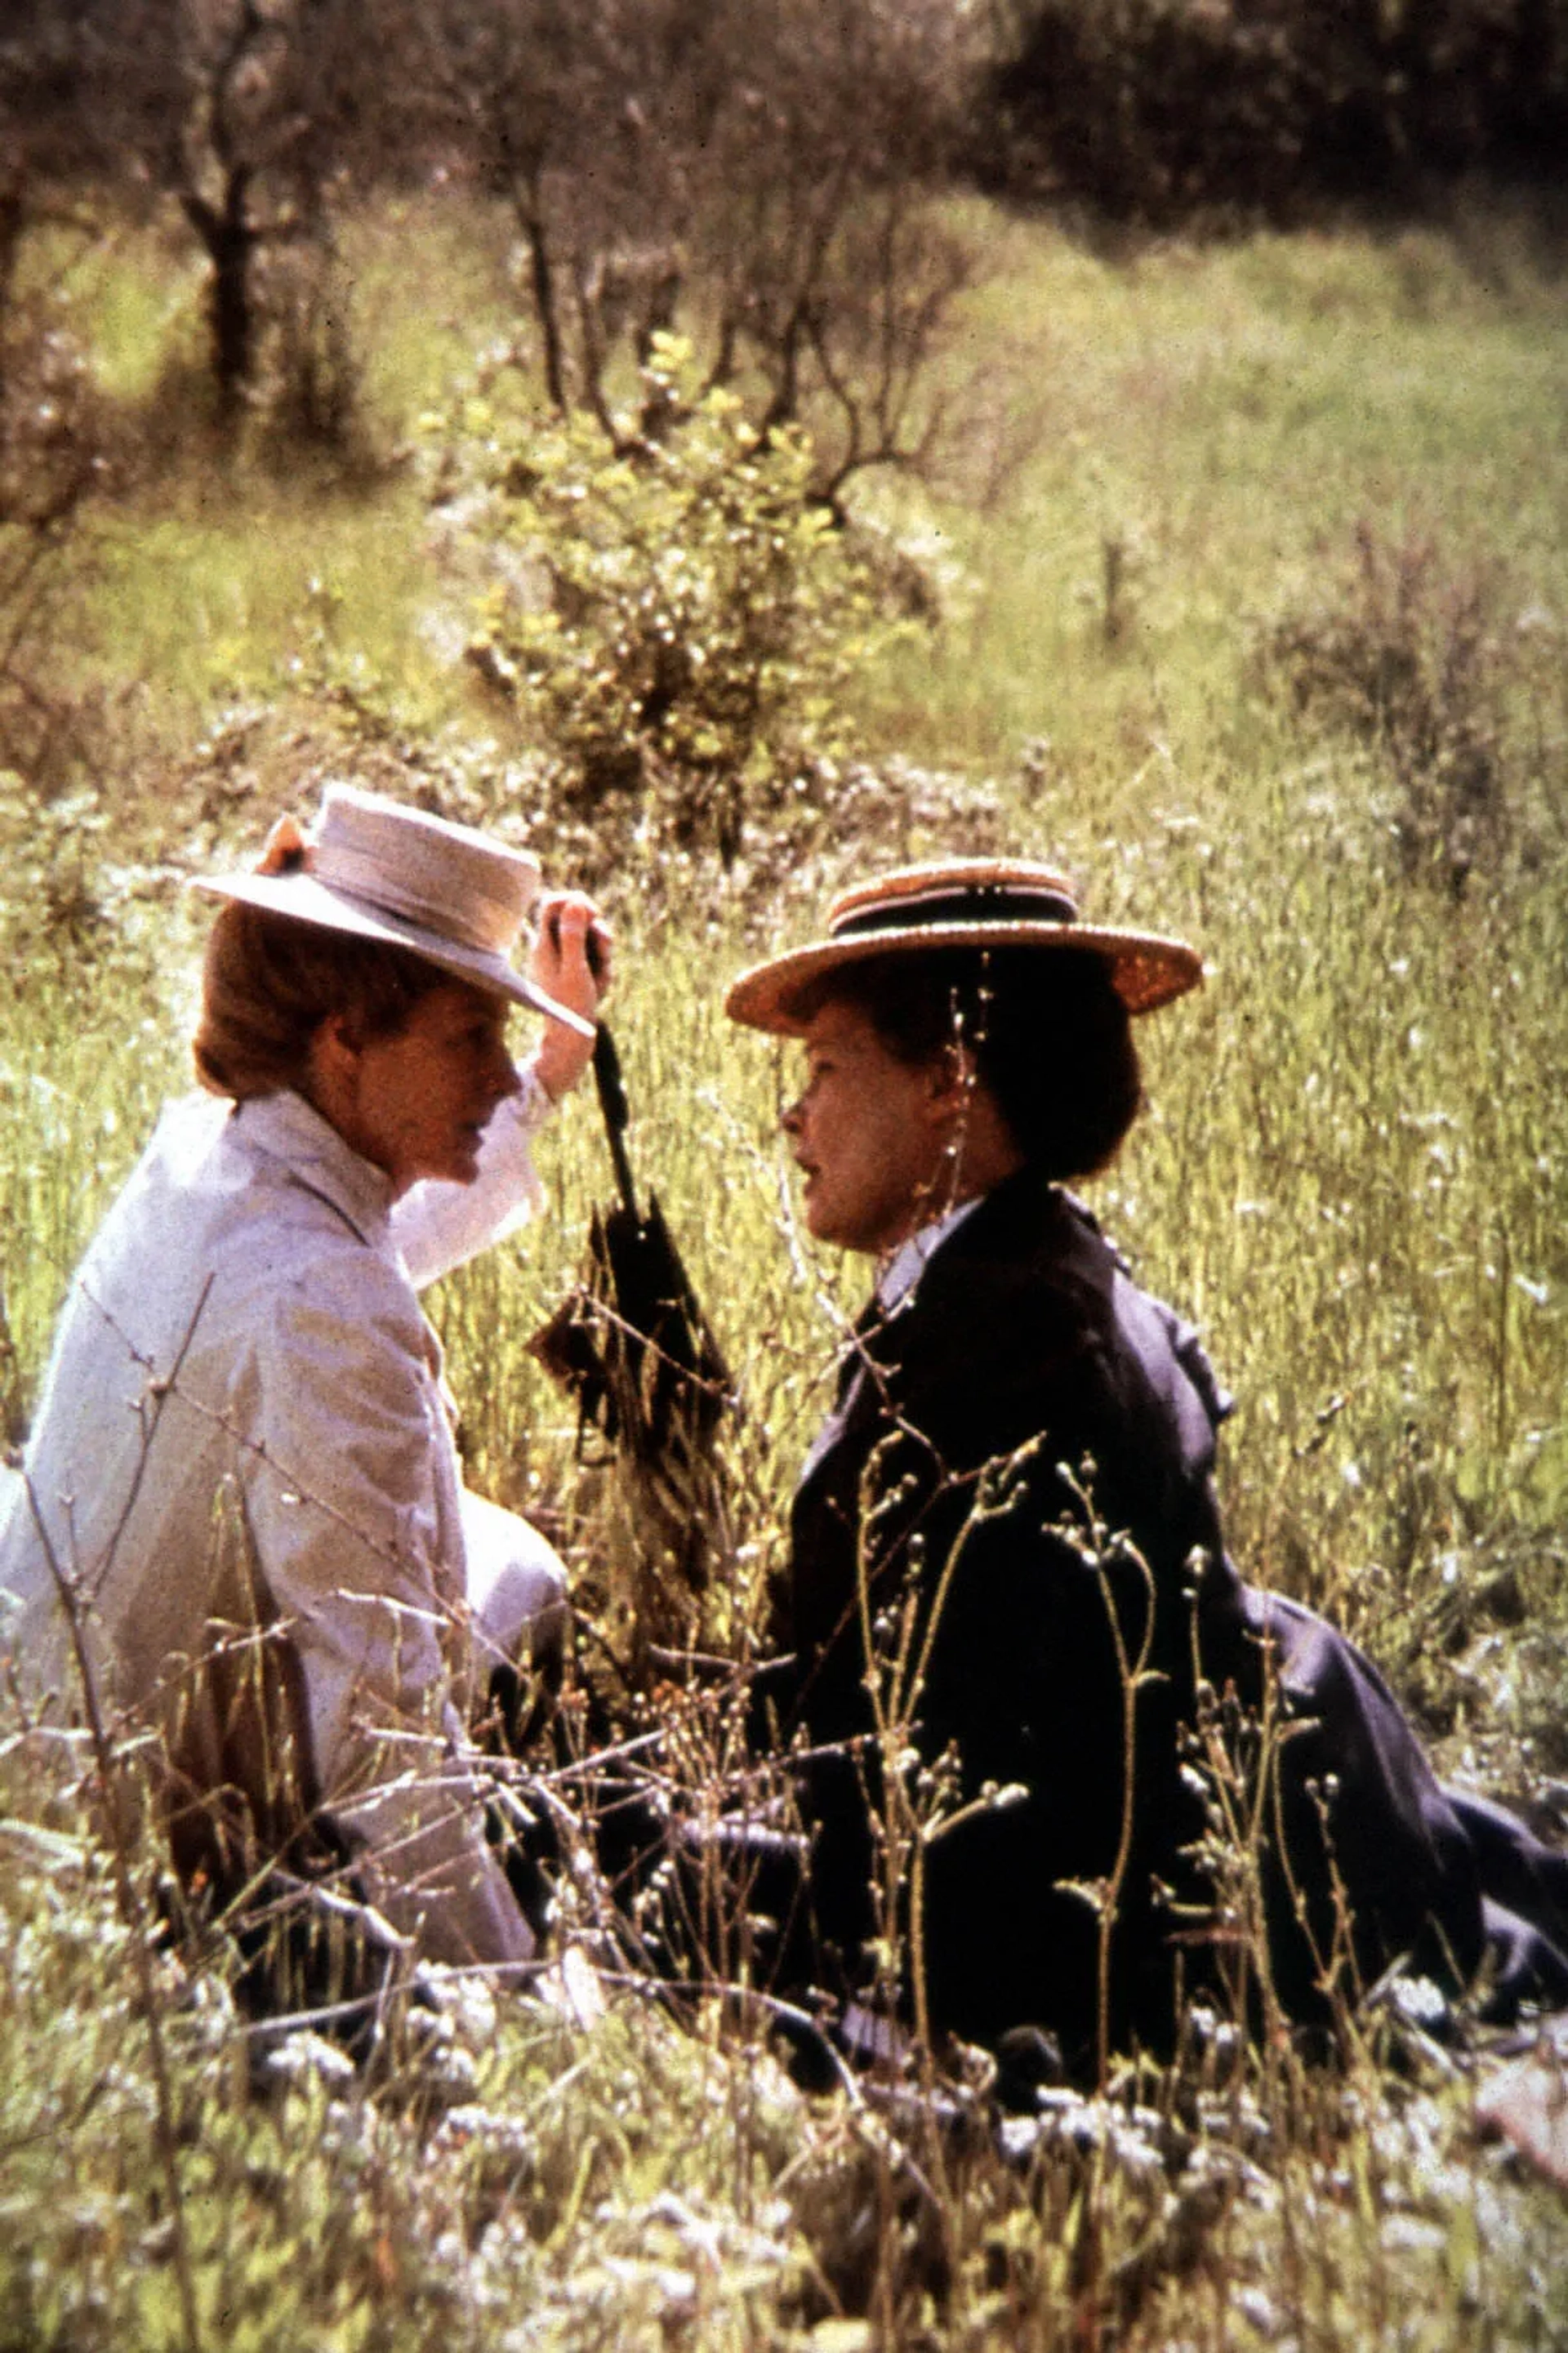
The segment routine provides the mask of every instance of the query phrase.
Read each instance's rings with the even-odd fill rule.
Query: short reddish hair
[[[301,1086],[313,1039],[324,1018],[346,1016],[360,1043],[398,1033],[421,1000],[450,976],[416,954],[236,901],[226,905],[214,922],[205,955],[202,1015],[192,1044],[197,1076],[209,1090],[240,1102]]]

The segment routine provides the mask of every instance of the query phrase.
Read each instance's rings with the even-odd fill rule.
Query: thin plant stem
[[[174,2096],[146,1912],[132,1870],[127,1837],[115,1787],[115,1756],[86,1641],[84,1608],[77,1578],[61,1562],[51,1539],[32,1478],[24,1478],[29,1505],[68,1627],[109,1835],[118,1905],[130,1935],[154,2084],[154,2144],[169,2201],[175,2270],[186,2353],[202,2353],[203,2344],[187,2221],[178,2164]]]

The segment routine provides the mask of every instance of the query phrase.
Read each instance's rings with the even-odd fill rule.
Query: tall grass
[[[1142,1026],[1151,1109],[1093,1201],[1144,1279],[1195,1318],[1240,1402],[1222,1448],[1228,1527],[1245,1570],[1325,1605],[1367,1641],[1464,1770],[1539,1794],[1565,1768],[1568,1236],[1568,861],[1560,663],[1513,672],[1495,744],[1501,823],[1466,875],[1408,869],[1394,835],[1404,786],[1386,743],[1289,710],[1258,658],[1271,618],[1331,594],[1358,523],[1392,549],[1418,523],[1456,582],[1495,552],[1507,584],[1495,617],[1553,636],[1568,609],[1568,459],[1552,429],[1568,355],[1568,303],[1496,239],[1278,237],[1101,259],[1040,227],[991,223],[999,269],[966,330],[1035,415],[987,516],[906,496],[887,505],[952,562],[950,618],[919,663],[865,685],[865,744],[889,780],[751,883],[628,862],[606,883],[622,973],[612,1005],[635,1113],[633,1161],[660,1197],[744,1393],[733,1453],[739,1561],[715,1625],[728,1638],[770,1558],[859,1275],[801,1235],[776,1131],[791,1056],[723,1023],[725,978],[879,855],[1004,845],[1063,860],[1098,918],[1152,923],[1199,941],[1211,966],[1203,992]],[[1397,2023],[1369,2029],[1336,2077],[1200,2032],[1180,2063],[1002,2135],[960,2095],[954,2122],[799,2093],[717,2007],[681,2026],[630,1999],[584,2031],[536,2006],[449,1989],[445,2020],[397,2030],[368,2077],[299,2036],[271,2055],[234,2008],[225,1958],[167,1952],[156,1984],[176,2074],[182,2193],[201,2331],[215,2344],[622,2348],[1553,2347],[1564,2341],[1562,2208],[1472,2132],[1469,2054]],[[52,917],[41,842],[7,831],[0,1092],[0,1247],[16,1417],[32,1397],[68,1271],[183,1070],[198,922],[174,892],[114,881],[121,860],[206,861],[262,826],[327,759],[310,690],[360,676],[373,698],[407,690],[409,740],[437,720],[500,733],[443,663],[431,617],[466,593],[436,566],[407,476],[331,495],[251,465],[218,488],[190,456],[147,476],[105,520],[111,560],[60,667],[96,666],[140,716],[99,782],[111,828],[88,856],[90,908]],[[68,1747],[41,1759],[12,1708],[0,1736],[0,2348],[146,2347],[184,2341],[132,1970],[90,1808],[90,1761]],[[551,1214],[436,1297],[475,1483],[539,1513],[590,1582],[615,1549],[616,1497],[523,1344],[574,1276],[587,1204],[611,1190],[605,1145],[584,1099],[541,1143]],[[389,448],[469,346],[506,322],[505,248],[495,218],[432,199],[345,232],[374,414]],[[139,245],[134,290],[109,252],[93,298],[104,382],[132,402],[180,338],[184,280]],[[265,757],[193,741],[237,695],[273,712]],[[969,773],[965,785],[894,775],[900,753]]]
[[[1011,361],[1037,445],[1015,469],[998,511],[979,521],[942,516],[952,560],[973,578],[966,617],[932,674],[911,662],[894,726],[911,752],[1010,767],[1026,739],[1046,736],[1069,762],[1106,752],[1130,775],[1152,738],[1184,746],[1224,729],[1251,621],[1333,565],[1356,522],[1370,514],[1391,534],[1425,517],[1458,550],[1506,552],[1543,605],[1561,612],[1565,581],[1558,470],[1546,447],[1562,397],[1564,362],[1561,293],[1548,282],[1478,275],[1450,242],[1412,231],[1397,239],[1258,237],[1202,257],[1182,242],[1151,246],[1130,264],[1099,259],[1045,232],[1012,227],[999,277],[974,298],[973,330]],[[1119,613],[1108,610],[1107,560],[1118,549]]]

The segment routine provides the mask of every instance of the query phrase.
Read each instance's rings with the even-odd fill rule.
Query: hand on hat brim
[[[592,1024],[610,982],[613,948],[611,930],[594,902],[579,892],[559,892],[543,894],[534,907],[535,939],[528,967],[531,981],[558,1004]],[[552,1020],[535,1057],[535,1071],[552,1100],[558,1101],[579,1082],[592,1056],[592,1028],[586,1040],[577,1029]]]

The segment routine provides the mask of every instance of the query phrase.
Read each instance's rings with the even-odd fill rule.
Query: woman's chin
[[[418,1181],[445,1182],[466,1186],[474,1183],[479,1172],[479,1150],[477,1139],[454,1147],[442,1156],[440,1162],[421,1169]]]
[[[840,1221],[834,1217],[830,1206],[825,1203],[813,1204],[808,1198],[804,1205],[805,1228],[814,1240],[833,1247],[854,1250],[858,1246],[854,1240],[846,1235]]]

